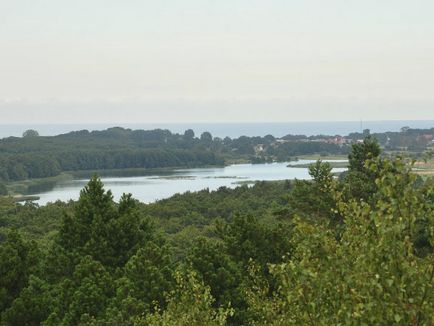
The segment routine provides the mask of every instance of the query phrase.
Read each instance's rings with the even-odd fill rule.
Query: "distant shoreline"
[[[0,124],[0,139],[11,136],[20,137],[25,130],[32,129],[36,129],[41,136],[51,136],[84,129],[89,130],[101,130],[116,126],[125,128],[150,130],[155,129],[167,129],[174,133],[182,133],[188,129],[193,129],[197,135],[207,130],[214,136],[223,138],[227,136],[232,138],[243,136],[263,136],[270,134],[276,137],[281,137],[290,134],[295,135],[297,134],[310,136],[323,134],[326,135],[346,135],[353,132],[359,132],[363,129],[370,129],[372,133],[387,132],[387,131],[394,132],[405,126],[416,129],[425,129],[434,127],[434,120],[380,120],[378,121],[337,121],[315,122],[289,122],[239,123],[235,122],[221,123],[131,123],[75,124]]]

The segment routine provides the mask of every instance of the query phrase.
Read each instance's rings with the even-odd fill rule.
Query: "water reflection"
[[[307,168],[303,168],[287,167],[288,162],[282,163],[252,164],[241,164],[218,168],[209,168],[187,169],[174,170],[172,173],[165,173],[133,177],[112,177],[102,178],[106,188],[111,190],[114,196],[117,201],[123,193],[132,193],[134,198],[146,203],[152,202],[156,200],[167,198],[177,193],[183,193],[187,191],[198,191],[204,189],[215,190],[223,186],[229,187],[233,188],[247,182],[293,179],[310,179]],[[52,190],[35,194],[41,198],[36,202],[41,205],[58,200],[67,201],[71,199],[75,200],[78,199],[80,190],[86,185],[89,179],[80,179],[59,183]],[[290,164],[305,164],[315,162],[310,160],[301,160]],[[332,172],[342,172],[346,168],[335,168]],[[343,162],[341,161],[330,161],[333,162]]]

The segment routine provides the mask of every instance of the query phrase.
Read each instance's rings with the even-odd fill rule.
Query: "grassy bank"
[[[25,196],[33,194],[40,192],[51,190],[57,183],[66,181],[74,179],[72,175],[68,173],[63,173],[57,176],[45,178],[35,179],[30,179],[12,182],[6,184],[7,189],[9,194],[14,197],[19,198],[19,196]]]
[[[349,163],[347,162],[328,162],[331,166],[333,168],[347,168]],[[296,168],[309,168],[313,163],[309,163],[305,164],[288,164],[287,167]]]
[[[210,165],[204,165],[200,166],[188,166],[190,167],[182,166],[166,168],[151,168],[153,169],[145,168],[135,168],[117,169],[95,170],[76,171],[72,171],[68,172],[74,179],[87,179],[91,178],[95,174],[96,174],[102,177],[133,177],[142,176],[163,175],[163,176],[176,174],[176,170],[199,168],[211,168],[222,167],[224,166]]]
[[[414,164],[413,171],[414,172],[424,177],[433,177],[434,175],[434,159],[432,159],[425,162],[426,161],[418,161]]]
[[[313,154],[311,155],[301,155],[297,156],[297,159],[302,160],[346,160],[348,159],[348,155],[325,155],[323,156],[319,154]]]

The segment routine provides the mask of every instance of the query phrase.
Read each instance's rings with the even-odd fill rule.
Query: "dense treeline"
[[[234,139],[214,137],[207,131],[196,137],[192,129],[186,130],[184,134],[175,134],[167,130],[134,130],[119,128],[112,128],[102,131],[78,131],[51,137],[43,137],[33,130],[26,131],[22,138],[16,137],[0,139],[0,183],[35,178],[54,177],[65,171],[87,171],[136,168],[192,167],[211,165],[221,165],[228,161],[243,159],[255,163],[290,160],[298,156],[316,154],[326,155],[347,154],[351,142],[356,142],[369,135],[369,130],[359,133],[353,133],[347,136],[345,141],[336,136],[314,136],[290,135],[277,139],[271,135],[263,137],[249,137],[243,136]],[[416,129],[404,128],[401,132],[376,133],[372,135],[387,150],[411,151],[422,152],[432,145],[434,129]],[[0,186],[0,194],[4,192],[4,187]]]
[[[380,144],[387,150],[403,150],[415,152],[420,152],[426,150],[427,146],[429,147],[433,145],[434,128],[426,129],[415,129],[407,127],[402,127],[400,131],[398,132],[372,133],[374,134],[370,135],[377,139]],[[369,135],[369,130],[365,130],[365,133],[352,133],[347,136],[348,139],[354,140],[361,139]]]
[[[402,150],[419,153],[433,146],[434,128],[426,129],[414,129],[407,127],[402,127],[400,131],[394,132],[371,133],[369,129],[366,129],[361,132],[354,132],[344,137],[346,140],[352,142],[356,142],[361,140],[368,136],[371,136],[376,139],[383,149],[391,151],[402,151]],[[317,135],[313,136],[297,135],[289,135],[282,137],[282,139],[294,142],[301,141],[311,141],[315,142],[324,139],[340,137],[339,135],[332,136],[328,135]]]
[[[179,135],[175,136],[168,131],[161,130],[147,131],[133,131],[120,128],[113,128],[105,131],[87,132],[89,131],[72,132],[68,134],[51,137],[29,136],[21,138],[14,137],[6,138],[0,141],[0,179],[6,181],[55,176],[64,171],[115,169],[134,168],[182,167],[189,167],[209,165],[220,165],[224,163],[223,159],[207,148],[202,146],[200,140],[195,142],[191,139]]]
[[[342,153],[346,151],[339,146],[322,142],[313,145],[302,143],[286,144],[282,146],[275,142],[274,136],[256,137],[242,137],[235,139],[213,137],[209,132],[205,132],[199,137],[195,137],[193,130],[188,130],[183,134],[174,134],[167,130],[132,130],[120,128],[112,128],[107,130],[90,132],[86,130],[50,137],[38,136],[37,132],[26,132],[24,137],[11,137],[0,140],[0,178],[3,182],[33,178],[40,178],[56,176],[64,171],[70,171],[139,168],[192,167],[224,164],[226,159],[237,159],[242,158],[249,161],[256,162],[266,160],[285,160],[296,155],[319,153]],[[260,144],[261,150],[257,150]]]
[[[349,158],[349,172],[338,180],[332,176],[330,165],[319,161],[309,168],[313,181],[260,182],[253,187],[222,188],[215,192],[204,191],[180,195],[148,205],[139,203],[125,194],[117,204],[98,178],[94,177],[82,191],[77,202],[50,204],[41,208],[33,204],[17,205],[4,198],[0,206],[0,299],[1,325],[266,325],[399,324],[428,325],[434,322],[433,240],[434,230],[434,184],[432,180],[421,180],[411,173],[409,163],[401,158],[381,158],[377,141],[368,137],[363,143],[353,145]]]
[[[317,153],[327,155],[333,155],[346,153],[346,147],[343,148],[335,144],[330,143],[318,142],[288,142],[275,147],[269,147],[267,150],[267,154],[275,157],[281,160],[285,160],[292,157],[295,157],[309,153]]]
[[[14,180],[22,180],[30,178],[39,178],[55,176],[64,171],[90,170],[113,169],[138,168],[188,167],[208,165],[223,165],[224,161],[211,152],[189,150],[160,150],[156,149],[136,150],[120,150],[90,151],[80,151],[80,150],[65,152],[63,151],[56,153],[44,155],[36,154],[28,154],[6,155],[0,158],[0,178],[5,181]]]
[[[22,138],[12,137],[6,138],[0,141],[0,179],[7,181],[55,176],[64,171],[115,169],[132,168],[187,167],[210,165],[220,165],[224,163],[223,159],[203,145],[203,141],[187,136],[174,135],[166,130],[145,131],[141,130],[133,131],[120,128],[113,128],[108,130],[89,132],[85,130],[52,137],[28,136]]]

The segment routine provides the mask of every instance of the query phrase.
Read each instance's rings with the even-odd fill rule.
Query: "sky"
[[[31,123],[120,123],[261,122],[378,120],[434,120],[434,0],[223,0],[126,0],[0,0],[0,124]]]

